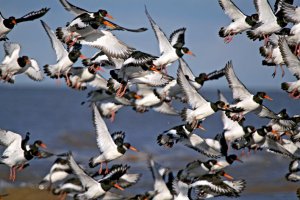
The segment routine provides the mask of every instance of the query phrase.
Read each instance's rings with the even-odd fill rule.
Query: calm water
[[[80,92],[67,89],[44,89],[0,88],[0,128],[12,130],[25,135],[28,130],[31,134],[31,141],[41,139],[48,145],[48,150],[57,153],[72,151],[76,160],[86,165],[91,156],[99,154],[96,144],[92,120],[91,109],[88,105],[79,105],[85,99],[87,92]],[[117,114],[115,122],[106,121],[109,128],[112,132],[122,130],[126,132],[126,140],[133,144],[142,153],[129,152],[121,159],[113,163],[128,163],[131,167],[130,172],[144,173],[138,184],[127,190],[131,194],[152,189],[152,179],[146,163],[146,153],[151,154],[158,163],[176,170],[184,167],[187,163],[196,159],[207,160],[203,156],[183,146],[176,145],[171,149],[166,149],[156,144],[156,138],[159,133],[181,123],[180,117],[168,116],[150,111],[142,114],[134,111],[130,108],[124,108]],[[287,182],[284,177],[288,170],[289,160],[275,155],[262,152],[241,158],[245,163],[234,163],[232,167],[226,171],[237,179],[246,179],[247,187],[239,199],[247,200],[254,199],[296,199],[296,189],[300,184]],[[17,182],[12,187],[25,183],[37,184],[46,173],[55,158],[50,158],[45,160],[35,160],[31,162],[31,166],[27,168],[22,172],[17,174]],[[286,107],[290,115],[300,113],[299,101],[289,99],[284,92],[274,92],[266,90],[273,99],[273,102],[266,102],[267,106],[277,112]],[[219,113],[208,118],[203,124],[207,131],[197,132],[205,137],[213,137],[218,133],[222,133],[222,124]],[[258,118],[250,113],[245,124],[260,126],[268,122],[268,120]],[[9,172],[8,167],[0,165],[0,189],[6,185]],[[204,96],[211,100],[217,100],[217,90],[207,90],[203,92]],[[230,99],[232,94],[225,90],[226,97]]]

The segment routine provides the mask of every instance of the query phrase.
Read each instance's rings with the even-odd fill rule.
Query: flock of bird
[[[0,39],[3,43],[5,56],[0,67],[0,78],[3,83],[15,83],[15,77],[25,73],[33,81],[42,81],[46,75],[60,83],[62,78],[68,87],[77,90],[84,90],[88,87],[95,88],[89,93],[86,103],[91,104],[99,155],[91,158],[87,164],[79,165],[75,160],[71,152],[57,155],[43,150],[47,147],[40,139],[29,145],[30,136],[28,132],[23,140],[22,135],[8,130],[0,130],[0,144],[6,147],[0,159],[0,163],[10,167],[9,180],[16,180],[16,171],[29,166],[29,161],[34,158],[57,157],[49,172],[39,184],[40,189],[49,189],[63,200],[69,195],[76,199],[142,199],[165,200],[205,199],[219,196],[238,197],[247,185],[245,179],[235,180],[224,171],[236,161],[243,162],[236,154],[229,154],[229,149],[254,151],[263,150],[290,158],[289,171],[286,176],[287,181],[300,181],[300,169],[299,165],[300,153],[300,115],[289,116],[286,108],[277,113],[263,105],[264,100],[272,100],[265,91],[250,92],[235,73],[232,61],[227,62],[224,68],[195,76],[183,58],[185,54],[194,55],[185,45],[185,28],[176,29],[168,38],[152,18],[145,6],[145,12],[159,44],[160,55],[153,55],[138,50],[117,38],[111,31],[119,30],[137,33],[144,31],[148,28],[129,29],[116,24],[109,20],[114,18],[105,10],[91,12],[76,6],[65,0],[59,0],[65,9],[76,17],[65,26],[54,29],[48,26],[46,22],[41,20],[42,25],[49,38],[52,47],[56,54],[57,59],[51,64],[44,65],[42,71],[35,59],[28,56],[20,56],[21,47],[18,43],[8,42],[9,33],[17,23],[35,20],[44,16],[51,9],[47,8],[31,12],[20,18],[0,16]],[[111,133],[102,117],[109,118],[113,121],[118,110],[129,105],[141,113],[151,109],[161,113],[181,117],[184,123],[167,130],[157,136],[157,144],[171,149],[175,144],[181,144],[206,156],[208,160],[194,160],[176,173],[159,165],[149,156],[148,163],[154,179],[154,190],[131,197],[126,197],[109,191],[112,187],[122,190],[135,184],[139,181],[141,174],[131,174],[127,164],[122,164],[109,166],[109,162],[120,158],[127,150],[138,151],[131,143],[125,142],[125,135],[123,131]],[[281,83],[281,87],[292,99],[300,99],[300,61],[298,57],[300,53],[300,8],[294,5],[292,0],[276,0],[274,11],[267,0],[253,0],[257,13],[247,16],[230,0],[219,0],[220,6],[232,21],[229,25],[221,28],[218,35],[227,43],[232,42],[235,35],[245,32],[251,40],[264,40],[263,46],[258,49],[263,57],[262,65],[275,66],[274,77],[279,64],[284,75],[283,64],[296,77],[298,81]],[[206,81],[214,81],[225,76],[234,99],[231,104],[219,90],[219,101],[212,102],[204,98],[199,91]],[[222,114],[223,132],[212,138],[204,138],[193,132],[196,128],[204,129],[201,123],[219,110]],[[254,112],[259,117],[270,119],[269,123],[261,127],[244,124],[249,112]],[[91,57],[82,56],[81,49],[83,45],[98,49],[97,53]],[[175,78],[168,74],[166,69],[178,60],[179,64]],[[185,107],[180,112],[171,103],[179,100]],[[100,75],[102,68],[111,70],[107,79]],[[83,67],[73,67],[78,59],[82,59]],[[94,172],[90,169],[99,165],[100,169]],[[290,28],[286,27],[289,23],[294,25]]]

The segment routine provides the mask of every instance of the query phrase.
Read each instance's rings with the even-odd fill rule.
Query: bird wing
[[[197,108],[206,103],[208,102],[196,91],[196,89],[192,86],[191,86],[189,82],[186,78],[180,66],[182,62],[180,58],[179,63],[180,63],[179,67],[177,71],[177,79],[178,83],[183,91],[187,97],[189,105],[193,108]]]
[[[185,42],[185,34],[186,28],[181,28],[176,30],[170,35],[170,39],[169,40],[171,45],[174,46],[178,47],[180,48],[184,46]]]
[[[76,16],[80,15],[84,13],[87,13],[88,11],[79,7],[76,6],[72,4],[66,0],[59,0],[61,4],[62,4],[65,9],[66,10],[70,12]]]
[[[171,115],[179,115],[178,111],[168,103],[164,102],[163,102],[157,106],[153,107],[153,110],[160,113]]]
[[[0,129],[0,144],[7,147],[8,146],[14,142],[17,141],[19,141],[21,145],[22,138],[21,135],[18,134],[11,131]],[[21,146],[20,147],[21,149]]]
[[[300,62],[297,56],[293,54],[287,43],[286,39],[284,38],[280,38],[279,43],[279,47],[284,61],[287,67],[294,76],[299,80],[300,78]]]
[[[235,73],[233,69],[233,66],[231,61],[230,61],[226,64],[225,69],[225,75],[228,82],[229,86],[231,89],[233,93],[233,97],[235,101],[240,101],[245,99],[252,95],[251,94],[243,84],[238,78]]]
[[[255,112],[258,116],[262,118],[274,119],[278,119],[281,118],[277,116],[276,113],[275,113],[265,106],[258,106],[260,107],[256,109]]]
[[[220,180],[216,183],[219,183],[217,184],[211,181],[203,179],[204,180],[199,180],[193,183],[192,186],[194,187],[203,186],[207,186],[214,191],[218,193],[224,194],[229,193],[235,192],[234,189],[229,186],[230,185],[224,184],[224,182]]]
[[[33,11],[29,13],[28,13],[22,17],[21,18],[17,18],[16,21],[18,23],[22,22],[31,21],[39,18],[45,15],[50,9],[51,8],[42,8],[42,9],[37,11]]]
[[[226,15],[228,15],[231,19],[235,21],[242,18],[246,17],[236,5],[230,0],[219,0],[219,3],[221,7],[224,11]]]
[[[47,34],[48,35],[52,45],[52,47],[55,51],[57,57],[57,61],[64,57],[68,55],[68,53],[61,42],[58,40],[55,34],[45,22],[41,20],[42,25],[44,28]]]
[[[222,111],[221,117],[223,124],[223,129],[225,130],[234,129],[235,126],[240,126],[237,122],[232,120],[228,117],[227,116],[225,112],[226,111]],[[218,90],[218,92],[219,100],[224,102],[224,103],[228,104],[228,101],[227,100],[221,91]]]
[[[180,65],[179,66],[183,72],[183,73],[187,78],[188,76],[188,80],[195,80],[195,76],[188,65],[185,60],[181,58],[179,62],[180,62]]]
[[[86,36],[80,39],[79,38],[80,44],[88,45],[99,49],[105,53],[108,57],[120,58],[124,58],[126,59],[134,50],[134,48],[130,47],[119,39],[109,31],[106,31],[103,30],[99,31],[94,31]]]
[[[291,158],[294,158],[294,156],[288,151],[278,142],[274,140],[274,139],[267,136],[265,141],[263,145],[260,147],[264,148],[268,149],[266,150],[272,153],[280,154]]]
[[[25,72],[26,75],[31,79],[36,81],[40,81],[44,79],[44,75],[40,68],[39,67],[39,66],[36,60],[34,59],[30,59],[31,63],[29,67]]]
[[[268,1],[269,0],[254,0],[255,7],[258,13],[259,17],[259,21],[265,23],[267,23],[271,21],[275,21],[277,20]]]
[[[98,89],[103,89],[107,90],[108,89],[107,86],[107,80],[102,76],[98,74],[97,73],[93,81],[88,82],[89,85]]]
[[[97,140],[97,144],[100,151],[101,152],[109,152],[111,148],[112,149],[116,149],[117,147],[112,138],[110,134],[104,121],[101,116],[99,111],[96,105],[94,103],[93,105],[93,117],[94,125],[96,130]]]
[[[82,168],[79,167],[79,166],[74,159],[72,155],[70,155],[69,154],[68,159],[69,164],[73,171],[78,177],[80,181],[84,188],[89,188],[95,185],[96,184],[98,184],[97,181],[92,178],[85,173]]]
[[[19,52],[20,54],[21,47],[18,43],[4,42],[3,47],[4,45],[4,50],[7,57],[8,55],[9,59],[13,60],[17,60],[18,56],[19,58]],[[5,63],[5,59],[3,62]]]
[[[148,18],[152,28],[158,41],[159,45],[159,47],[161,55],[165,52],[169,52],[173,50],[173,48],[164,32],[161,29],[155,22],[152,18],[148,12],[146,6],[145,8],[145,12]]]
[[[290,22],[295,23],[295,24],[300,22],[300,8],[298,6],[294,6],[282,0],[283,1],[280,1],[281,8],[285,18],[287,20]]]

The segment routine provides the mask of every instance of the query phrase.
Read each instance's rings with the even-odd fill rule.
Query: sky
[[[248,39],[245,33],[235,37],[231,43],[225,44],[218,34],[220,28],[229,24],[230,20],[220,7],[217,0],[142,0],[86,0],[82,1],[76,0],[70,0],[71,3],[90,11],[96,11],[99,9],[105,9],[115,18],[114,22],[128,28],[132,28],[147,27],[148,31],[141,33],[135,33],[120,31],[114,31],[114,34],[120,39],[129,45],[139,50],[155,55],[159,55],[158,43],[155,37],[144,11],[145,4],[151,16],[168,36],[175,30],[182,27],[186,27],[185,46],[194,52],[196,57],[185,55],[184,57],[194,73],[209,72],[223,68],[228,61],[232,60],[236,74],[245,85],[249,88],[265,88],[280,89],[281,82],[288,81],[294,81],[295,79],[287,69],[285,78],[281,78],[281,72],[279,67],[277,77],[271,78],[274,68],[261,65],[262,58],[259,53],[259,47],[263,43],[258,41],[254,42]],[[18,43],[22,46],[21,55],[26,55],[36,59],[41,67],[47,64],[52,64],[56,62],[56,58],[55,53],[51,46],[50,41],[39,20],[25,23],[19,24],[8,34],[9,41]],[[54,31],[58,26],[63,26],[75,17],[64,9],[58,0],[8,0],[1,0],[1,12],[4,17],[14,16],[20,17],[31,11],[47,7],[51,8],[49,12],[42,18]],[[43,82],[35,82],[23,75],[16,77],[16,82],[13,86],[1,83],[1,86],[10,87],[20,87],[24,86],[37,87],[57,87],[54,80],[47,77]],[[253,14],[255,11],[253,1],[249,0],[235,0],[236,5],[246,14]],[[228,88],[227,80],[223,79],[206,84],[208,88]],[[83,54],[88,57],[93,55],[97,50],[89,47],[83,47]],[[178,64],[177,62],[168,68],[169,75],[176,76]],[[4,51],[0,43],[0,58],[4,57]],[[81,66],[81,60],[80,60],[73,66]],[[269,4],[273,5],[275,1],[271,0]],[[295,3],[299,5],[299,0],[295,0]],[[107,72],[103,75],[107,77]]]

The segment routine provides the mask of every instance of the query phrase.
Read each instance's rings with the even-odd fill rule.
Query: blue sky
[[[144,5],[146,5],[151,16],[164,31],[168,35],[178,28],[186,27],[186,46],[196,54],[196,57],[186,56],[184,57],[196,75],[202,72],[209,72],[224,67],[227,61],[232,60],[236,72],[238,76],[248,88],[269,88],[280,89],[280,83],[284,81],[292,81],[296,79],[287,71],[286,75],[283,79],[279,68],[277,78],[272,79],[273,68],[267,67],[261,65],[262,58],[259,53],[258,49],[262,42],[254,42],[249,40],[245,34],[239,35],[229,44],[224,44],[223,39],[218,37],[218,32],[221,26],[229,24],[230,20],[224,13],[219,5],[217,0],[189,0],[185,1],[179,0],[100,0],[86,0],[82,1],[76,0],[69,0],[73,4],[91,11],[95,11],[101,8],[106,10],[115,18],[114,22],[123,26],[130,28],[147,27],[148,31],[141,33],[135,33],[115,31],[115,35],[129,45],[139,50],[155,55],[159,55],[158,44],[144,11]],[[50,41],[39,20],[34,20],[36,21],[19,24],[14,29],[8,36],[11,42],[17,42],[21,44],[22,48],[21,55],[27,55],[37,60],[40,66],[55,63],[56,59],[54,51],[51,46]],[[7,0],[2,2],[1,9],[2,14],[6,17],[13,16],[20,17],[33,10],[38,10],[43,7],[48,7],[52,9],[42,18],[54,31],[58,26],[63,26],[75,17],[70,13],[65,11],[58,0],[26,0],[22,1],[18,0]],[[17,76],[15,85],[6,87],[16,87],[25,85],[34,87],[51,86],[56,87],[55,81],[47,77],[43,82],[34,82],[24,76]],[[245,14],[251,14],[255,12],[253,1],[249,0],[235,0],[236,3]],[[208,83],[206,87],[217,88],[228,88],[227,83],[224,78],[216,82]],[[92,56],[96,50],[88,47],[83,48],[84,56]],[[178,63],[174,63],[168,70],[171,75],[175,76]],[[2,58],[4,54],[3,48],[0,48],[0,57]],[[80,66],[82,62],[78,61],[74,66]],[[269,2],[273,4],[274,0]],[[298,0],[294,1],[299,4]]]

